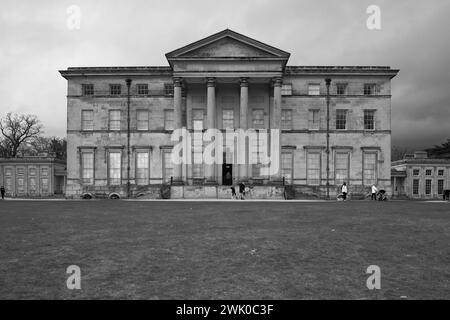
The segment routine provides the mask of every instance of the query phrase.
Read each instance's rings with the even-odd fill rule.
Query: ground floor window
[[[172,160],[172,150],[165,150],[163,153],[163,181],[167,183],[170,182],[171,178],[172,176],[173,178],[174,168]]]
[[[340,185],[344,184],[342,183],[344,182],[348,182],[349,174],[349,153],[347,152],[337,152],[335,155],[335,184]]]
[[[320,183],[321,176],[320,172],[321,166],[321,153],[317,152],[308,152],[307,155],[307,183],[310,185],[319,185]]]
[[[112,185],[120,185],[121,181],[121,152],[119,151],[110,151],[109,154],[109,184]]]
[[[439,181],[438,179],[438,184],[437,188],[438,186],[437,190],[438,188],[438,194],[441,195],[443,194],[444,186],[444,180],[440,179]]]
[[[36,194],[37,192],[37,182],[35,177],[30,177],[29,180],[29,190],[30,194]]]
[[[147,185],[149,182],[149,152],[147,151],[140,151],[136,153],[136,184],[139,185]]]
[[[41,192],[44,193],[49,193],[49,179],[47,178],[41,178]]]
[[[93,184],[94,174],[94,156],[93,152],[83,152],[82,155],[81,167],[82,173],[82,183],[85,184],[90,185],[88,184]]]
[[[290,151],[283,151],[281,155],[281,173],[283,178],[284,176],[286,183],[292,184],[290,183],[294,182],[292,181],[293,177],[293,153]]]
[[[427,195],[431,195],[432,191],[432,180],[430,179],[426,179],[425,182],[425,194]]]
[[[363,167],[364,173],[363,171],[364,179],[364,185],[369,186],[377,183],[377,153],[364,153]]]
[[[419,195],[419,179],[414,179],[413,182],[413,195]]]

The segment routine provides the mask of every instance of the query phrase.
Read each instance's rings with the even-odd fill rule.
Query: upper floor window
[[[426,169],[425,174],[427,176],[431,176],[432,174],[432,170],[430,169]]]
[[[234,127],[234,110],[232,109],[223,109],[222,122],[223,120],[223,129],[233,129]]]
[[[120,130],[121,128],[121,111],[119,110],[110,110],[109,113],[109,130]]]
[[[438,172],[438,176],[444,176],[444,170],[443,169],[439,169]]]
[[[174,111],[172,110],[164,110],[164,129],[167,130],[174,130]]]
[[[418,169],[413,169],[413,176],[419,176],[420,172],[420,170]]]
[[[308,95],[320,95],[320,84],[309,84],[308,89]]]
[[[137,130],[148,130],[149,128],[149,112],[146,110],[137,110]]]
[[[337,111],[336,109],[336,130],[345,130],[347,129],[346,125],[347,121],[347,110],[342,109],[338,109]]]
[[[287,130],[292,130],[292,110],[282,110],[281,113],[281,123],[282,129]]]
[[[284,96],[288,96],[292,95],[292,84],[283,84],[281,90],[281,94]]]
[[[253,112],[253,119],[252,117],[253,123],[253,128],[256,129],[263,129],[264,127],[264,109],[253,109],[252,114]]]
[[[113,95],[121,95],[121,84],[110,84],[110,94]]]
[[[345,83],[337,83],[336,86],[336,91],[337,95],[345,95],[346,93],[347,84]]]
[[[373,110],[364,110],[364,129],[367,130],[374,130],[375,128],[375,120],[374,122],[375,111]]]
[[[138,95],[148,95],[149,93],[148,84],[137,84],[137,89]]]
[[[89,96],[94,95],[94,85],[92,84],[82,84],[82,95],[85,96]]]
[[[316,110],[309,110],[308,127],[309,130],[319,130],[320,126],[320,110],[318,109],[314,109]]]
[[[165,83],[167,84],[164,84],[164,89],[165,95],[169,96],[173,96],[174,94],[174,88],[173,84],[169,83]]]
[[[376,85],[374,84],[364,84],[364,95],[375,95],[376,93]]]
[[[192,128],[195,130],[203,130],[204,128],[204,110],[202,109],[193,109],[192,112]]]
[[[93,129],[93,110],[82,110],[82,115],[81,113],[82,119],[82,130],[85,131],[92,131]]]

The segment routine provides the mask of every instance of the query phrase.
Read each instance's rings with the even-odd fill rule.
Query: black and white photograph
[[[450,300],[450,0],[323,0],[189,0],[61,0],[0,0],[0,300],[145,300],[159,305],[164,318],[186,319],[251,317],[270,319],[286,311],[279,302],[317,300]]]

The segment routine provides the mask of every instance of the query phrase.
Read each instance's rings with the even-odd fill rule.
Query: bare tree
[[[0,120],[0,130],[3,136],[6,143],[10,148],[10,157],[16,157],[19,147],[31,139],[37,137],[42,131],[42,125],[36,116],[32,115],[23,115],[8,113],[5,118]]]

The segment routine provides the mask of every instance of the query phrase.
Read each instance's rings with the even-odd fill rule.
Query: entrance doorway
[[[232,164],[228,164],[224,163],[223,165],[222,163],[222,184],[225,185],[232,185],[233,181],[232,174]]]

